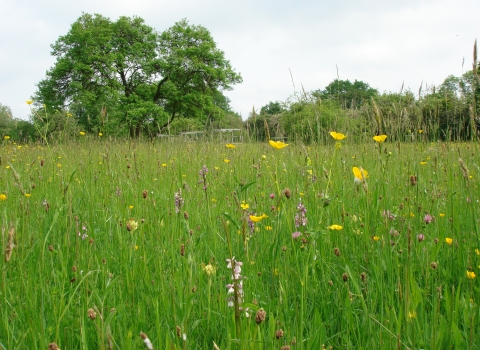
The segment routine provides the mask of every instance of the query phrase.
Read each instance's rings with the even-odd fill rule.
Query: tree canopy
[[[324,88],[324,90],[318,90],[313,94],[323,99],[333,100],[337,100],[343,108],[357,108],[378,94],[379,91],[369,86],[369,84],[362,81],[355,80],[353,83],[348,80],[342,80],[336,79]]]
[[[68,109],[85,129],[100,130],[127,126],[131,136],[138,136],[144,128],[157,132],[165,128],[177,117],[206,119],[213,115],[219,115],[218,110],[225,106],[215,102],[221,100],[222,91],[230,90],[233,85],[242,82],[241,76],[230,65],[206,28],[189,24],[187,20],[182,20],[162,33],[158,33],[138,17],[121,17],[115,22],[100,15],[83,14],[71,27],[70,31],[52,44],[52,55],[57,57],[55,65],[47,71],[45,79],[39,82],[35,98],[37,104],[46,104],[48,110]]]

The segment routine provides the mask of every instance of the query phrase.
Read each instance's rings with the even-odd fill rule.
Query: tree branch
[[[169,78],[170,77],[166,76],[159,82],[157,86],[157,90],[153,99],[155,103],[161,96],[161,89],[163,85]],[[173,116],[172,119],[173,121]]]

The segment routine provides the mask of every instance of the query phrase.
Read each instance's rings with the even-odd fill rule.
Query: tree
[[[281,104],[277,101],[278,102],[270,102],[266,105],[262,106],[260,110],[260,114],[266,114],[273,115],[281,113],[284,110]]]
[[[18,119],[14,119],[10,107],[7,106],[0,103],[0,140],[4,140],[5,135],[12,141],[30,141],[35,139],[35,129],[33,125],[29,122],[24,120]]]
[[[372,88],[365,82],[356,80],[352,83],[348,80],[342,80],[336,79],[324,88],[324,90],[316,90],[313,94],[323,99],[332,100],[337,100],[342,108],[358,108],[368,101],[373,97],[377,96],[378,92],[376,89]]]
[[[10,131],[13,119],[12,114],[10,107],[7,106],[0,103],[0,137],[3,138],[3,136],[9,136]]]
[[[121,17],[115,23],[100,15],[83,14],[72,26],[69,32],[57,40],[52,46],[52,55],[57,57],[56,63],[47,73],[46,78],[39,83],[35,98],[37,103],[46,104],[49,110],[69,110],[86,130],[109,127],[119,129],[127,127],[131,136],[139,136],[146,125],[151,130],[163,130],[179,115],[188,118],[205,118],[215,106],[213,102],[215,95],[231,88],[233,84],[241,82],[241,76],[235,72],[216,45],[208,30],[203,27],[190,25],[186,20],[182,20],[160,35],[139,17]]]

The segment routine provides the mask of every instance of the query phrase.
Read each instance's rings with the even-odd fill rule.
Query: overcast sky
[[[61,36],[68,32],[72,23],[84,13],[98,13],[115,21],[121,16],[140,16],[150,26],[161,32],[183,18],[194,24],[206,27],[231,64],[243,76],[243,82],[226,94],[231,100],[231,107],[246,119],[253,108],[258,110],[270,101],[286,101],[295,91],[322,89],[337,77],[337,68],[340,79],[361,80],[382,92],[398,92],[402,85],[416,92],[421,84],[438,85],[449,75],[460,76],[463,72],[472,69],[474,40],[480,36],[480,0],[340,0],[336,1],[290,0],[263,1],[259,0],[230,1],[226,0],[137,0],[133,1],[87,0],[76,1],[64,0],[0,0],[0,103],[11,108],[15,118],[28,119],[29,109],[24,101],[34,94],[38,82],[45,77],[45,73],[55,62],[50,46]]]

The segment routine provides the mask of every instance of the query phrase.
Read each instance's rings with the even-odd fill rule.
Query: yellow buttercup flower
[[[82,131],[79,133],[81,136],[85,136],[86,133]]]
[[[265,214],[260,215],[262,216],[258,216],[250,215],[249,217],[252,222],[259,222],[265,218],[267,218],[269,217]]]
[[[341,133],[338,133],[333,131],[329,133],[331,134],[330,135],[337,141],[341,141],[347,137],[347,136]]]
[[[244,201],[242,201],[241,205],[240,205],[243,210],[245,210],[249,208],[249,204]]]
[[[274,148],[277,149],[281,149],[289,145],[283,142],[279,141],[277,141],[269,140],[269,144]]]
[[[3,201],[7,200],[7,196],[4,194],[0,194],[0,200]]]
[[[230,161],[229,159],[224,159],[224,162],[228,164]]]
[[[6,135],[4,136],[4,140],[6,140],[10,139],[10,136]]]
[[[102,137],[103,135],[100,131],[98,135],[100,137]]]
[[[355,167],[352,168],[354,175],[354,179],[355,183],[359,183],[364,181],[367,177],[368,179],[368,172],[365,170],[361,168]]]
[[[34,101],[30,99],[25,101],[28,105],[31,105]]]
[[[373,136],[373,138],[376,142],[380,143],[385,142],[385,141],[387,137],[387,135],[379,135],[377,136]]]
[[[328,226],[329,231],[330,230],[341,230],[344,228],[341,226],[336,224],[332,224],[334,225]]]
[[[379,241],[380,239],[380,237],[378,236],[374,236],[373,239],[375,241]]]
[[[476,276],[476,274],[472,271],[467,271],[466,274],[467,274],[467,278],[470,279],[474,279]]]
[[[28,198],[32,196],[31,195],[30,193],[26,193],[25,196],[26,197]]]
[[[231,149],[236,148],[236,146],[230,143],[229,143],[225,145],[227,149],[228,148],[233,148]]]
[[[451,238],[445,238],[445,242],[450,245],[452,245],[453,241],[453,239]]]

